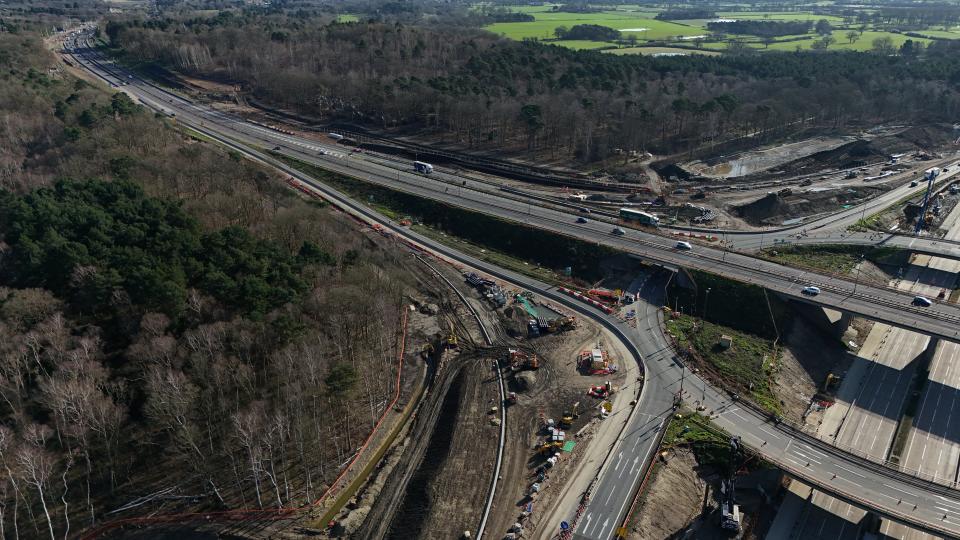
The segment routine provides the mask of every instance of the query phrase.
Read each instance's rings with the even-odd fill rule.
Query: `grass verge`
[[[667,331],[676,341],[679,349],[688,351],[699,360],[706,372],[719,378],[722,387],[736,389],[749,396],[759,405],[766,410],[777,414],[781,414],[781,406],[772,389],[772,378],[779,366],[779,352],[775,350],[774,341],[684,315],[674,319],[668,319],[666,323]],[[723,350],[719,344],[722,334],[731,337],[732,344],[729,349]]]
[[[899,266],[906,263],[910,253],[897,248],[838,245],[819,245],[815,246],[779,246],[775,249],[768,249],[760,253],[761,257],[782,264],[794,267],[837,274],[847,274],[853,270],[861,257],[881,266]]]

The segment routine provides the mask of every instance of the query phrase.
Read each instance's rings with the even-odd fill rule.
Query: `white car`
[[[692,250],[692,246],[689,242],[683,241],[678,241],[675,246],[676,249],[681,250]]]
[[[814,296],[819,295],[821,291],[818,287],[814,286],[807,286],[802,289],[801,293],[810,296]]]

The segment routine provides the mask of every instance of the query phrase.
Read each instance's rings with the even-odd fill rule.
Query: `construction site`
[[[635,362],[623,366],[627,353],[611,335],[556,304],[474,272],[457,273],[450,265],[434,263],[431,267],[462,295],[459,301],[452,295],[415,301],[413,307],[427,321],[419,326],[424,343],[417,356],[423,367],[423,396],[396,440],[357,491],[332,518],[323,532],[335,538],[455,538],[471,533],[482,519],[491,538],[528,538],[542,532],[547,523],[546,511],[574,496],[569,487],[588,483],[597,470],[586,459],[591,448],[601,451],[615,439],[622,424],[606,419],[617,410],[629,408],[643,382]],[[603,288],[583,292],[584,300],[614,307],[622,299]],[[498,458],[501,470],[488,515],[485,508]],[[503,449],[497,457],[502,428]]]
[[[652,468],[648,482],[631,515],[625,537],[630,540],[660,540],[666,538],[692,538],[714,540],[764,538],[777,507],[777,497],[786,481],[780,471],[767,465],[745,452],[738,440],[714,428],[703,417],[681,410],[675,417]]]
[[[723,156],[711,155],[700,160],[683,160],[673,156],[660,157],[638,154],[604,170],[609,175],[603,187],[553,186],[507,179],[506,186],[597,212],[616,212],[623,208],[646,212],[656,216],[661,226],[683,226],[750,231],[801,224],[881,195],[894,188],[922,178],[925,170],[955,159],[957,135],[951,126],[934,126],[919,128],[888,126],[853,135],[820,135]]]

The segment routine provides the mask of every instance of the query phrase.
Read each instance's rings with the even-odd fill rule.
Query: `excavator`
[[[580,401],[573,404],[572,410],[564,411],[561,417],[560,424],[560,428],[567,429],[571,428],[574,420],[579,417],[579,413]]]
[[[458,339],[454,330],[452,321],[449,326],[449,333],[446,338],[446,349],[458,349]]]
[[[510,360],[510,364],[512,371],[531,370],[537,370],[539,367],[539,358],[534,354],[528,354],[516,349],[509,349]]]
[[[537,447],[537,452],[542,455],[551,455],[558,450],[562,449],[564,443],[561,441],[553,441],[551,442],[546,442],[541,445]]]
[[[548,324],[548,332],[553,333],[571,330],[576,328],[576,318],[571,316],[569,317],[561,317],[550,320]]]

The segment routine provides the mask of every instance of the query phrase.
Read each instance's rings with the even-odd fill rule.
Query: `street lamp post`
[[[855,294],[857,289],[858,284],[861,270],[862,263],[865,259],[865,255],[861,255],[860,261],[857,264],[857,275],[855,281],[855,285],[853,290],[853,294]]]
[[[704,307],[701,319],[705,320],[707,312],[707,308],[709,299],[709,295],[711,291],[711,288],[707,288],[706,290]]]
[[[678,403],[682,402],[683,394],[683,387],[685,375],[685,362],[681,360],[681,370],[680,389],[678,393]]]

